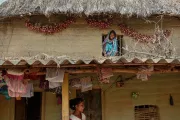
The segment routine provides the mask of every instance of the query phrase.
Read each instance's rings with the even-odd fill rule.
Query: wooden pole
[[[62,84],[62,120],[69,120],[69,79],[68,78],[69,74],[67,73],[65,73],[64,76],[64,80]]]

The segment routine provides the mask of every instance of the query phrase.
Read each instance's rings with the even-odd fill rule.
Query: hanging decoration
[[[43,24],[41,23],[34,23],[29,20],[28,19],[25,23],[25,26],[31,30],[34,31],[47,34],[53,34],[61,31],[65,29],[71,24],[75,22],[75,20],[72,16],[71,18],[67,18],[64,22],[56,23]]]
[[[92,27],[95,27],[101,29],[105,29],[111,26],[113,22],[113,17],[110,15],[103,16],[105,15],[101,16],[98,15],[94,16],[89,16],[86,20],[88,25]]]
[[[128,58],[133,58],[138,56],[140,58],[154,58],[152,59],[159,58],[168,59],[177,58],[177,54],[176,49],[171,38],[170,37],[171,31],[167,30],[164,31],[163,28],[163,20],[162,22],[163,17],[162,15],[160,19],[158,22],[154,21],[151,22],[154,23],[155,28],[154,29],[154,34],[151,36],[140,34],[134,30],[130,29],[124,25],[120,25],[120,28],[123,33],[133,38],[133,40],[129,42],[133,42],[130,44],[129,44],[122,48],[126,53],[124,56],[124,57]],[[159,26],[160,25],[162,26]]]
[[[131,28],[124,24],[119,24],[120,31],[125,35],[134,39],[135,40],[139,41],[140,42],[153,42],[156,36],[154,35],[148,35],[142,34],[136,31],[132,28]],[[165,37],[169,37],[171,33],[171,31],[170,30],[167,30],[163,31],[163,33]]]

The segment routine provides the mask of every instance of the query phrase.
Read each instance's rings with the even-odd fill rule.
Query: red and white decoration
[[[75,22],[75,19],[73,18],[68,18],[67,20],[61,23],[52,23],[44,25],[43,25],[40,23],[32,23],[30,20],[26,21],[25,26],[31,30],[38,32],[44,33],[47,34],[53,34],[61,31],[65,29],[71,24]]]
[[[120,24],[119,26],[120,30],[123,34],[132,38],[140,42],[153,42],[155,37],[154,35],[147,35],[139,33],[133,29],[124,24]],[[164,33],[165,37],[169,37],[171,33],[171,31],[169,30],[165,30],[164,32],[163,30],[163,35]]]
[[[92,27],[95,27],[101,29],[105,29],[111,26],[113,22],[113,20],[112,16],[102,17],[101,20],[98,16],[98,19],[96,15],[95,17],[90,17],[86,19],[88,25]]]

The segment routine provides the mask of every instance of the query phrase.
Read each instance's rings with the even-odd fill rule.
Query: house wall
[[[14,99],[8,100],[7,101],[3,95],[0,95],[0,120],[14,120],[14,112],[15,104],[13,103],[15,103]]]
[[[110,87],[112,84],[116,79],[119,74],[117,74],[111,79],[110,84],[109,84],[101,86],[103,92],[102,97],[103,120],[134,120],[134,107],[138,105],[157,105],[159,108],[160,120],[179,120],[180,118],[179,114],[180,108],[180,74],[156,74],[151,76],[149,81],[144,82],[140,80],[135,79],[127,81],[123,87],[122,88],[118,88],[114,85]],[[44,102],[42,103],[43,107],[42,115],[42,120],[59,120],[61,117],[61,105],[57,105],[57,102],[56,95],[52,93],[48,92],[43,92]],[[0,95],[0,119],[3,120],[14,120],[14,98],[9,101],[5,100],[4,96]],[[131,97],[131,93],[133,92],[137,92],[140,94],[139,95],[138,99],[132,99]],[[169,103],[169,97],[170,93],[172,95],[174,102],[174,106],[170,106]],[[76,90],[72,89],[71,90],[70,99],[75,97],[76,95]],[[127,78],[131,76],[131,74],[123,74],[123,78]],[[97,81],[94,79],[95,80],[94,85],[94,87],[97,87]]]
[[[57,104],[57,101],[56,94],[54,94],[50,92],[46,92],[45,95],[44,106],[45,104],[44,111],[44,120],[53,120],[51,119],[55,120],[59,120],[61,119],[62,107],[62,106]]]
[[[129,80],[127,83],[126,81],[124,87],[120,88],[115,87],[115,86],[109,89],[104,93],[105,95],[104,103],[105,109],[104,107],[105,114],[104,112],[105,119],[103,120],[134,120],[134,107],[138,105],[157,105],[159,108],[160,120],[179,120],[180,118],[179,114],[180,108],[180,75],[176,74],[157,74],[159,75],[154,75],[150,77],[150,80],[146,82],[142,82],[141,80]],[[131,93],[134,92],[139,92],[139,96],[138,99],[132,99],[131,97]],[[170,106],[169,103],[169,97],[170,93],[173,97],[174,102],[174,106]]]
[[[50,55],[66,55],[76,57],[76,56],[87,57],[102,57],[102,34],[106,34],[112,29],[116,30],[117,34],[122,34],[117,26],[118,23],[122,23],[122,19],[117,19],[113,26],[109,28],[104,30],[100,30],[96,28],[89,27],[84,19],[85,18],[78,18],[76,23],[73,24],[65,30],[61,32],[57,33],[53,35],[44,35],[41,33],[37,33],[33,31],[29,30],[25,26],[25,19],[13,19],[12,21],[0,22],[0,37],[1,43],[0,50],[2,55],[9,56],[31,56],[36,55],[40,53],[46,53]],[[163,28],[173,30],[171,38],[173,39],[173,43],[177,49],[178,54],[180,50],[179,34],[180,28],[179,23],[180,25],[180,20],[176,18],[172,17],[167,17],[169,18],[164,18],[163,23]],[[127,25],[128,25],[141,33],[147,34],[149,35],[153,34],[154,30],[154,23],[145,23],[145,21],[139,18],[131,18],[123,20]],[[131,38],[124,36],[124,44],[129,45],[134,45]],[[152,20],[158,20],[161,18],[152,18]]]

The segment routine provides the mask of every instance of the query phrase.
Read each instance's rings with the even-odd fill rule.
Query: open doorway
[[[84,99],[85,101],[85,107],[84,112],[86,116],[86,120],[102,120],[102,112],[101,97],[101,89],[93,89],[93,90],[85,92],[81,92],[81,90],[77,90],[76,95],[77,93],[77,97],[80,97]]]
[[[35,92],[33,97],[29,98],[23,98],[20,100],[16,100],[15,103],[15,120],[41,120],[41,107],[42,97],[42,93],[38,92]]]

